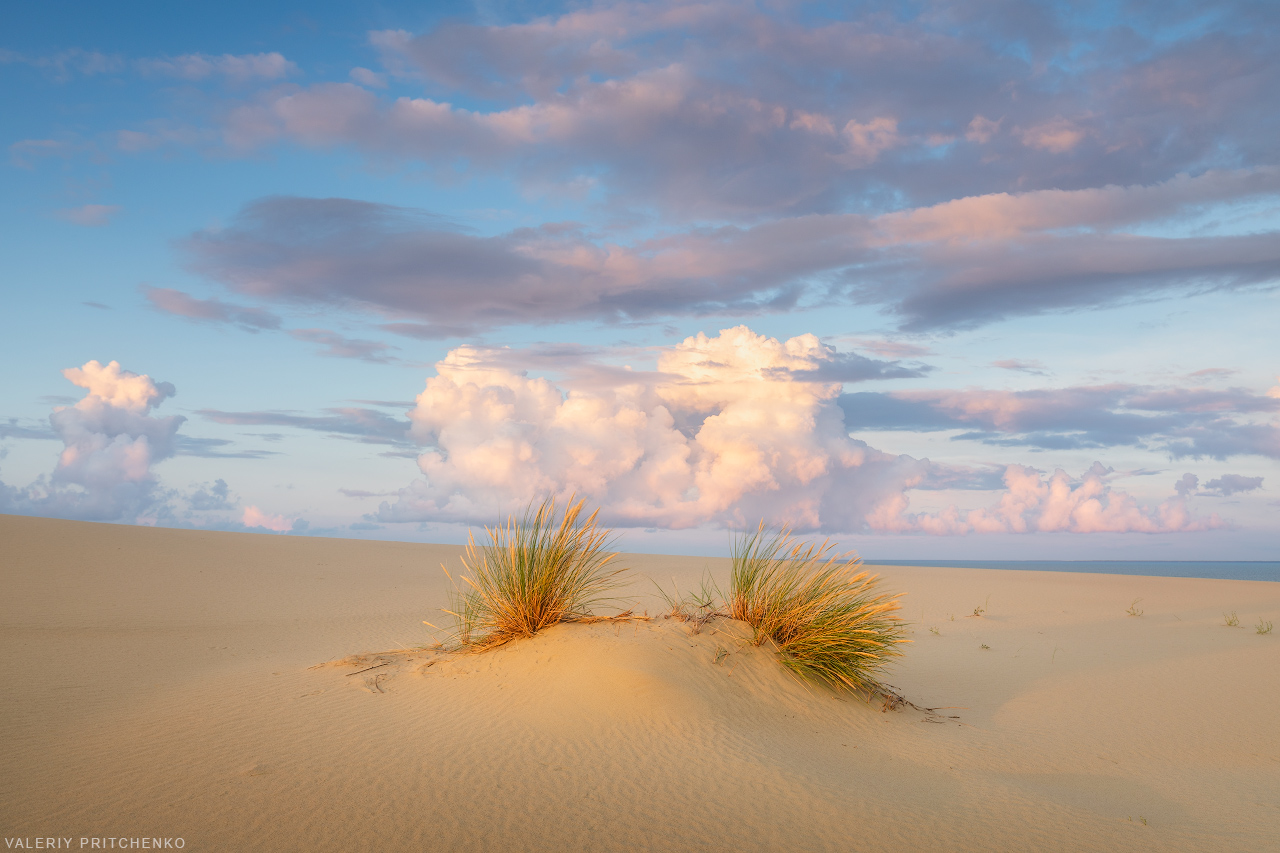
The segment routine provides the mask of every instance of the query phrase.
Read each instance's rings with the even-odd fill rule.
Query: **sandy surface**
[[[922,706],[958,706],[943,723],[914,710],[888,711],[788,676],[767,650],[748,647],[736,623],[720,622],[695,636],[675,621],[563,626],[484,655],[440,659],[428,654],[342,659],[430,641],[422,619],[437,621],[446,596],[441,561],[457,566],[458,547],[165,530],[0,516],[0,629],[5,673],[0,701],[0,832],[5,838],[81,837],[179,837],[194,851],[770,850],[1150,851],[1280,850],[1280,633],[1256,635],[1259,616],[1280,624],[1280,583],[886,566],[885,586],[902,591],[914,641],[888,680]],[[691,587],[705,568],[724,578],[725,560],[637,555],[624,558],[637,574]],[[648,582],[637,579],[638,606],[658,610]],[[1225,627],[1223,612],[1237,611],[1242,627]],[[1141,617],[1124,612],[1137,597]]]

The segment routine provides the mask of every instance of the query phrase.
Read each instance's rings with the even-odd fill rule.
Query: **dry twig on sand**
[[[878,697],[882,700],[881,713],[908,707],[926,715],[924,722],[943,724],[947,720],[959,720],[960,716],[952,715],[940,715],[940,710],[960,709],[952,707],[939,707],[935,708],[923,707],[907,699],[893,686],[881,682],[869,693],[872,699]]]
[[[367,671],[389,665],[388,660],[346,675],[347,678]]]

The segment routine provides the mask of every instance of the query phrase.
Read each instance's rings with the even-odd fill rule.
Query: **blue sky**
[[[907,559],[1274,559],[1280,539],[1280,347],[1276,342],[1280,192],[1277,13],[1270,3],[535,4],[232,4],[188,9],[162,4],[12,4],[0,14],[0,106],[6,114],[0,182],[4,303],[0,339],[12,368],[0,394],[0,511],[143,524],[448,542],[546,493],[588,497],[636,550],[719,553],[728,530],[764,519],[831,536],[871,557]]]

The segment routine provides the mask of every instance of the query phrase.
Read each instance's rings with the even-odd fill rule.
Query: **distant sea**
[[[944,561],[904,560],[876,560],[864,558],[864,565],[874,565],[946,567],[1094,573],[1174,577],[1271,581],[1280,583],[1280,562],[1274,561],[1003,561],[999,560],[983,561],[960,560]]]

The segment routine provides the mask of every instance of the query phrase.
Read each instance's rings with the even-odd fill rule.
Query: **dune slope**
[[[736,623],[719,620],[695,635],[673,620],[561,626],[482,655],[376,654],[429,641],[424,625],[446,600],[441,561],[457,566],[458,547],[164,530],[0,516],[0,638],[8,671],[0,696],[0,827],[6,837],[181,836],[190,850],[917,850],[1263,850],[1280,836],[1280,636],[1253,633],[1259,616],[1280,623],[1280,584],[901,567],[884,568],[885,585],[905,592],[913,642],[888,679],[920,706],[960,706],[936,715],[890,709],[794,679]],[[726,561],[630,554],[625,561],[640,575],[691,586],[706,568],[724,578]],[[655,615],[659,606],[641,581],[635,604]],[[1243,627],[1225,627],[1222,612],[1238,611]],[[1141,617],[1124,612],[1136,597]]]

